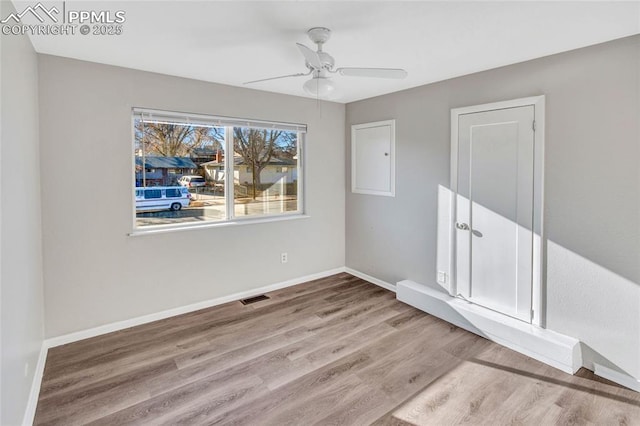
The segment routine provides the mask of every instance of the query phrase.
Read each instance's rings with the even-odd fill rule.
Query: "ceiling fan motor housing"
[[[334,58],[330,55],[324,52],[318,52],[318,55],[322,63],[324,68],[328,69],[332,69],[333,68],[335,63]]]
[[[315,27],[308,30],[307,34],[310,40],[317,45],[317,53],[323,69],[332,70],[335,64],[335,59],[329,54],[323,51],[322,47],[324,43],[330,39],[331,34],[331,30],[327,28],[323,27]],[[313,71],[318,71],[307,62],[306,64],[309,69]]]
[[[317,44],[323,44],[330,39],[331,34],[331,30],[327,28],[323,27],[315,27],[308,30],[307,34],[311,41]]]

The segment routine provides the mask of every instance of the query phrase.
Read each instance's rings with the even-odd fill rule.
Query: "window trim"
[[[306,190],[304,151],[306,140],[307,125],[300,124],[228,117],[140,108],[134,107],[131,111],[131,155],[132,177],[131,181],[132,188],[131,192],[132,231],[126,235],[131,236],[136,236],[188,230],[274,222],[311,217],[306,212],[305,194]],[[213,127],[225,127],[225,153],[224,159],[225,187],[225,219],[221,220],[201,222],[190,222],[171,224],[150,225],[142,227],[137,226],[136,195],[136,188],[135,121],[141,118],[141,114],[152,114],[166,118],[175,118],[175,123],[183,123],[189,125],[209,124]],[[234,156],[225,154],[233,151],[233,126],[266,129],[272,128],[297,132],[297,141],[296,148],[297,164],[295,169],[297,173],[297,210],[293,212],[280,213],[235,217],[234,180],[228,178],[230,169],[232,178],[234,167],[233,160]]]
[[[239,217],[233,220],[217,221],[212,221],[204,223],[197,223],[193,222],[178,224],[154,225],[146,227],[151,229],[139,228],[135,229],[127,234],[128,236],[135,237],[149,235],[161,234],[174,232],[223,227],[251,225],[255,224],[280,222],[311,218],[310,214],[296,213],[294,214],[286,214],[266,215],[250,217]]]
[[[145,108],[133,107],[132,112],[135,120],[136,115],[142,118],[147,115],[150,122],[166,123],[169,122],[178,124],[178,123],[191,125],[196,124],[201,126],[220,127],[234,126],[237,127],[246,127],[263,129],[276,128],[280,130],[294,131],[299,132],[306,133],[308,125],[288,122],[279,122],[255,119],[241,118],[185,112],[169,111]]]

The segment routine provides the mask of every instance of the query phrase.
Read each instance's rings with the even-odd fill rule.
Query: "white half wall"
[[[43,339],[43,307],[40,182],[38,128],[38,71],[37,56],[27,36],[0,35],[0,90],[1,94],[0,117],[0,226],[1,243],[0,256],[0,425],[22,424]],[[0,17],[16,12],[10,1],[0,1]]]
[[[271,284],[344,266],[344,129],[345,105],[221,85],[51,56],[40,55],[41,154],[44,270],[45,274],[46,337],[54,337],[250,290]],[[131,203],[132,177],[131,107],[138,107],[307,124],[305,201],[309,217],[296,220],[212,228],[130,237],[132,208]],[[288,252],[288,263],[280,264],[280,252]]]

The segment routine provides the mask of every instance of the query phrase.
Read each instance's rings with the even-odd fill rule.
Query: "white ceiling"
[[[590,45],[634,34],[640,33],[640,2],[402,2],[314,2],[308,1],[286,2],[98,1],[84,2],[66,1],[67,10],[123,10],[127,13],[122,36],[33,36],[32,41],[37,52],[238,86],[245,81],[306,71],[302,57],[295,44],[299,42],[312,46],[305,33],[312,26],[326,26],[334,32],[324,49],[335,57],[337,67],[395,67],[407,69],[409,75],[404,81],[335,76],[341,95],[337,102],[349,102]],[[299,77],[253,84],[250,88],[307,97],[301,88],[306,78]],[[18,11],[34,2],[14,2]],[[63,2],[42,2],[48,6]]]

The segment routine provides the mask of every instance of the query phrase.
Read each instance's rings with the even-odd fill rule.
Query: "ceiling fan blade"
[[[279,79],[292,77],[305,76],[310,75],[310,72],[306,73],[299,73],[288,75],[274,77],[256,80],[242,83],[245,84],[249,84],[261,82],[266,81]]]
[[[400,69],[376,68],[339,68],[335,70],[344,76],[367,77],[379,78],[400,79],[404,79],[408,74],[406,70]]]
[[[305,58],[308,64],[315,69],[322,69],[323,65],[317,52],[316,52],[304,45],[300,43],[296,43],[299,49]]]

